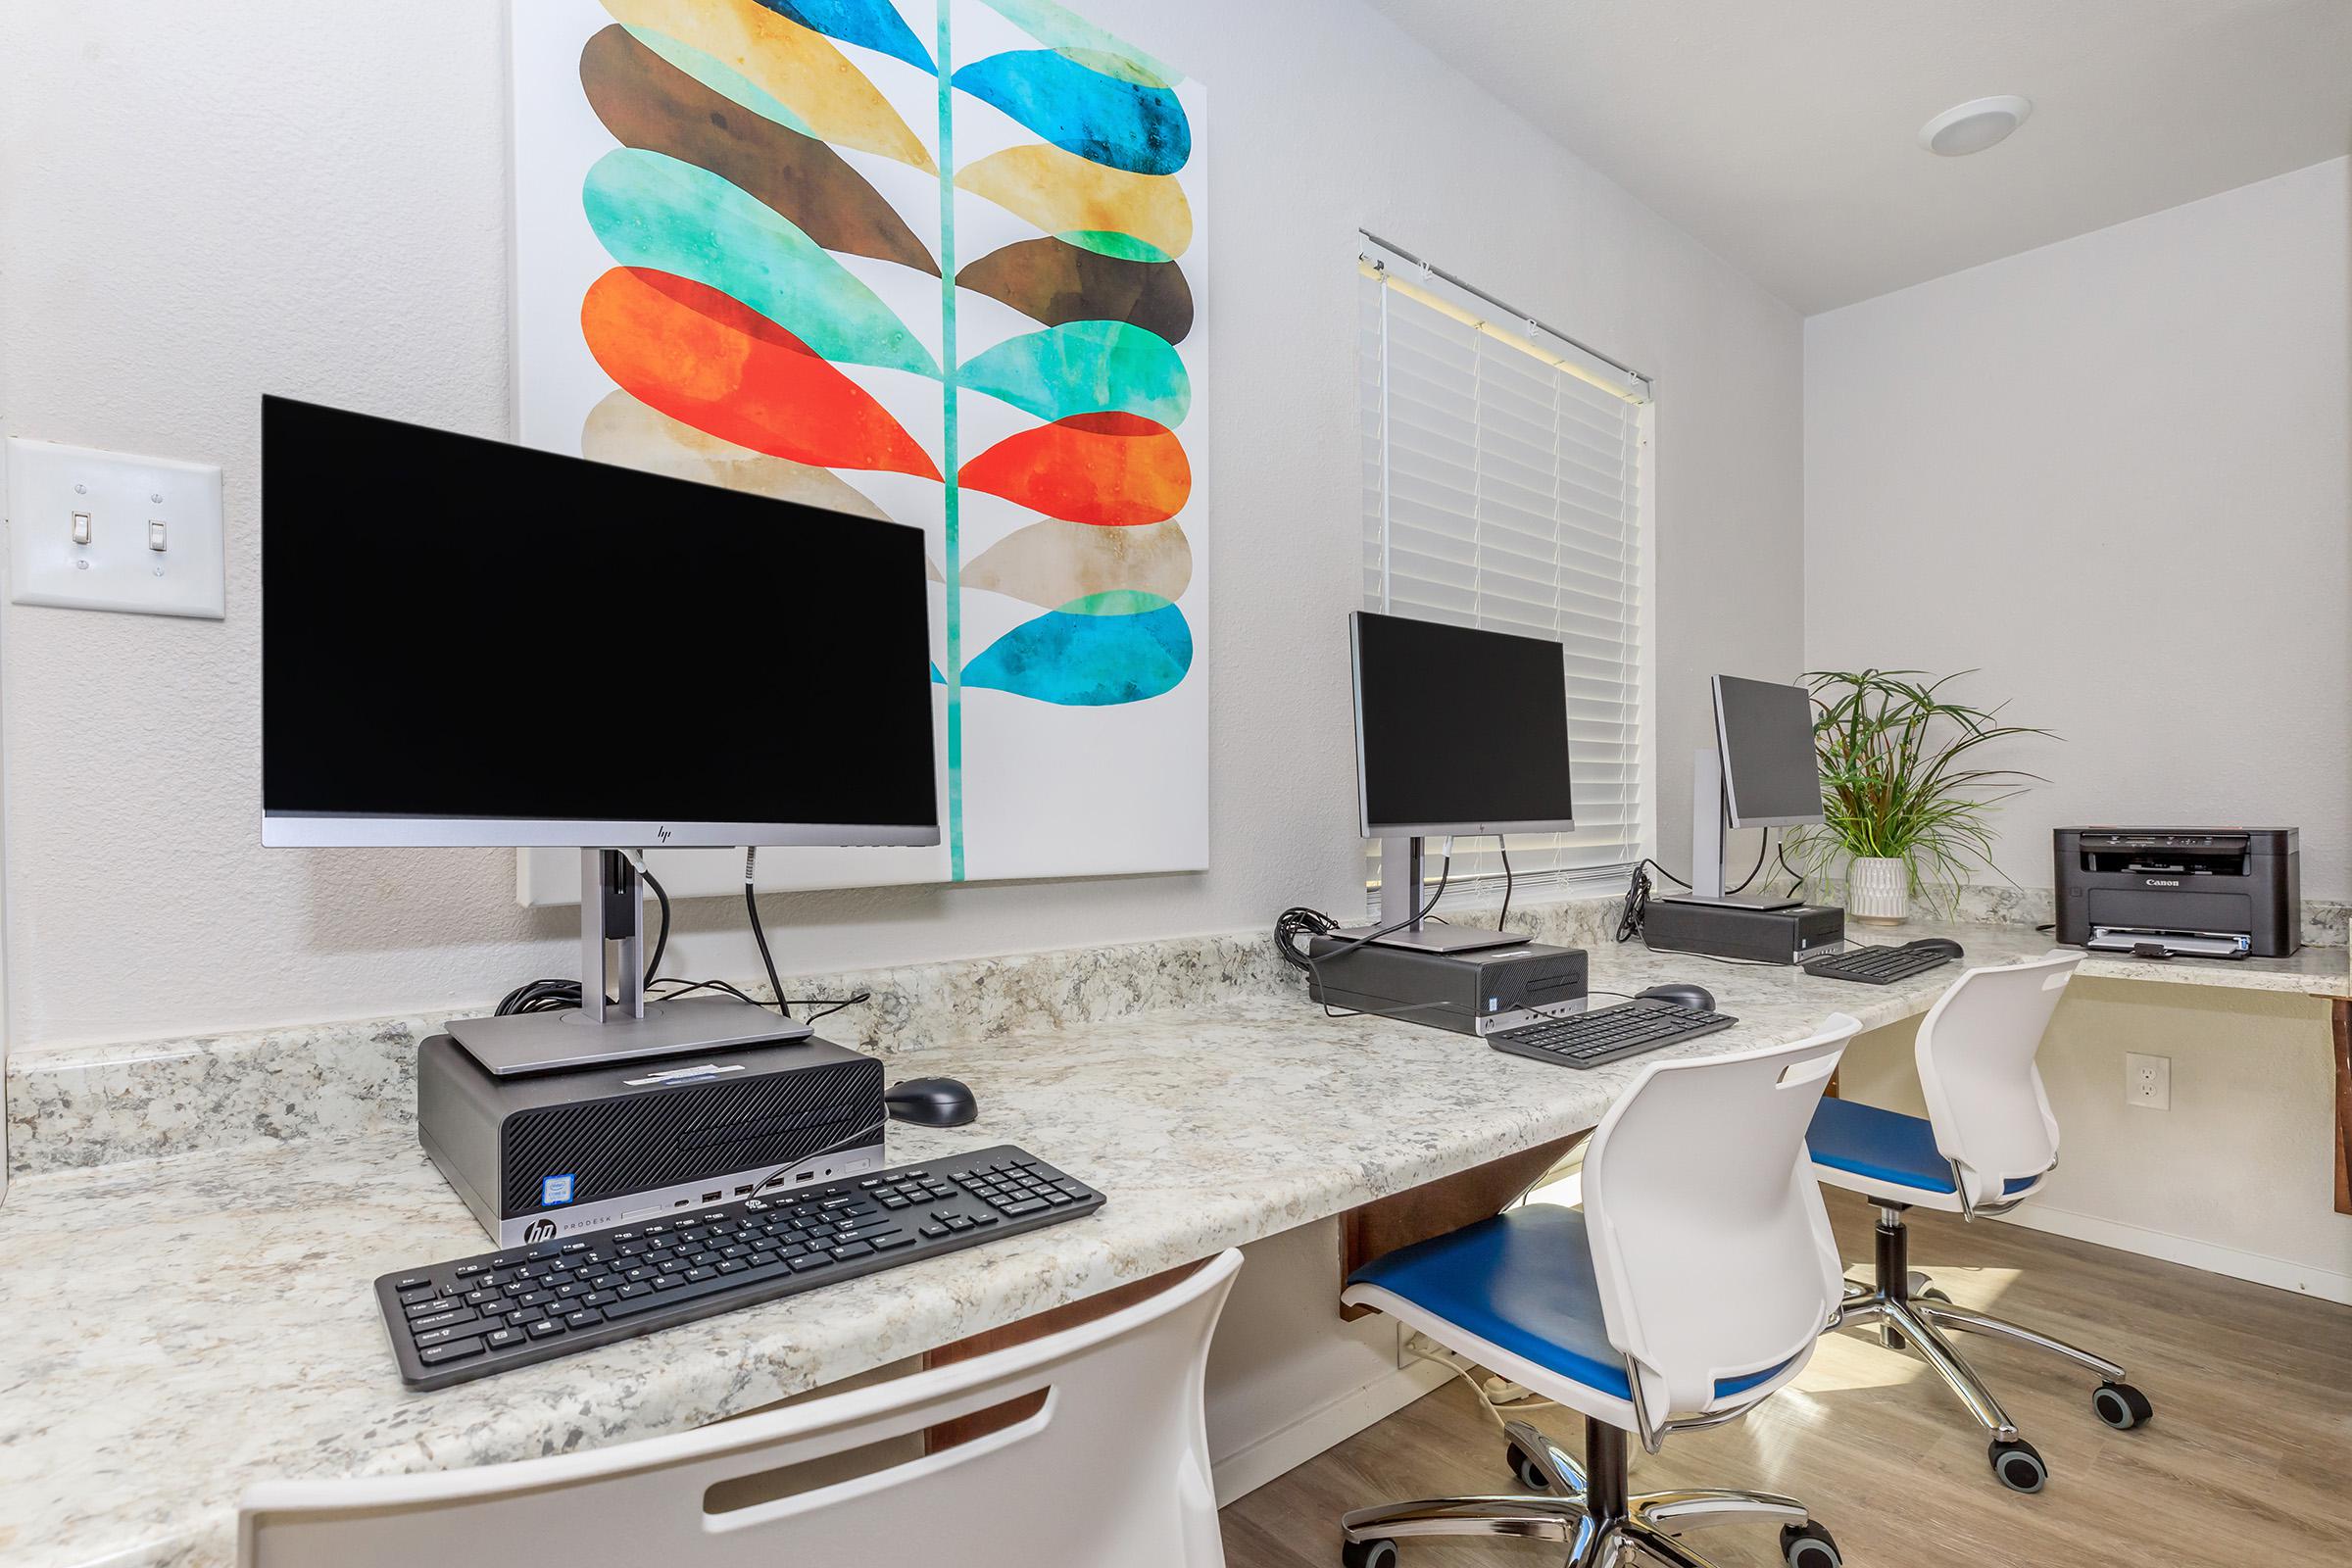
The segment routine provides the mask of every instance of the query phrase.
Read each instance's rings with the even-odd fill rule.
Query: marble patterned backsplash
[[[10,1059],[7,1102],[11,1176],[310,1138],[335,1139],[413,1122],[416,1048],[453,1018],[487,1012],[479,1005],[424,1014],[102,1046],[20,1049]],[[785,985],[794,996],[839,998],[871,992],[870,1002],[835,1012],[818,1027],[826,1039],[884,1057],[956,1041],[987,1040],[1026,1028],[1063,1026],[1181,1007],[1206,998],[1274,991],[1288,982],[1267,935],[1234,934],[845,972],[786,976]],[[770,995],[762,982],[745,988],[759,998]]]
[[[487,1010],[475,1005],[422,1014],[98,1046],[20,1047],[7,1065],[8,1156],[12,1178],[187,1153],[315,1139],[338,1140],[413,1123],[416,1051],[450,1018]],[[1269,932],[1246,932],[787,978],[796,996],[845,997],[870,991],[871,1001],[834,1013],[819,1026],[826,1039],[881,1056],[1184,1007],[1227,997],[1294,995],[1298,980],[1276,956]],[[1552,945],[1596,948],[1614,942],[1622,900],[1589,896],[1515,908],[1510,926]],[[1958,919],[1981,924],[2046,924],[2051,917],[2047,891],[1970,887],[1958,902]],[[2315,947],[2345,944],[2346,906],[2315,903],[2305,908],[2306,941]]]

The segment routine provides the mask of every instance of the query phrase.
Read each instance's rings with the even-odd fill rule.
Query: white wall
[[[223,464],[228,491],[228,619],[221,625],[16,608],[6,618],[4,711],[14,1009],[22,1042],[101,1039],[473,1003],[569,963],[568,910],[518,909],[507,853],[264,853],[257,844],[255,640],[258,397],[265,388],[476,432],[505,433],[508,409],[504,8],[477,4],[343,9],[295,0],[195,8],[170,0],[15,0],[0,16],[0,431]],[[1208,83],[1214,213],[1214,491],[1205,498],[1219,565],[1207,631],[1212,708],[1212,868],[1205,875],[816,895],[774,902],[782,959],[796,969],[1260,926],[1291,903],[1350,904],[1353,843],[1342,618],[1358,587],[1353,231],[1361,223],[1414,248],[1659,377],[1660,649],[1667,856],[1683,858],[1687,756],[1703,731],[1703,676],[1717,668],[1787,672],[1799,663],[1800,325],[1790,312],[1352,2],[1090,0],[1089,13]],[[675,968],[745,976],[757,965],[732,906],[716,900],[684,911]]]
[[[2352,892],[2346,706],[2352,694],[2352,350],[2347,339],[2347,172],[2341,159],[1810,318],[1805,324],[1805,654],[1812,667],[1904,666],[1984,670],[1964,688],[1980,700],[2011,699],[2014,719],[2057,730],[2067,744],[2022,744],[2007,755],[2052,781],[2002,809],[1999,866],[2023,886],[2050,885],[2050,828],[2078,822],[2245,823],[2301,827],[2305,895],[2339,899]]]
[[[2010,1215],[2016,1223],[2338,1301],[2352,1302],[2352,1218],[2333,1212],[2334,1119],[2328,1005],[2324,1000],[2258,992],[2078,978],[2054,1016],[2037,1060],[2061,1131],[2060,1163],[2041,1195]],[[1840,1065],[1841,1093],[1847,1098],[1924,1116],[1913,1053],[1917,1021],[1857,1037]],[[2126,1103],[2126,1053],[2151,1054],[2169,1060],[2171,1106],[2162,1110]]]

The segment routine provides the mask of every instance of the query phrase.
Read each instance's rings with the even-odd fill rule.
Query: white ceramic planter
[[[1846,916],[1863,923],[1890,925],[1902,923],[1908,916],[1908,867],[1900,858],[1857,857],[1850,861],[1846,901]]]

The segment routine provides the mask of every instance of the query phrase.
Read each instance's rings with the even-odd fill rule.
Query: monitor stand
[[[1719,752],[1704,748],[1694,754],[1692,793],[1692,848],[1693,885],[1688,893],[1672,895],[1672,902],[1764,910],[1779,910],[1803,906],[1797,897],[1762,894],[1739,895],[1725,893],[1725,858],[1729,809]]]
[[[1494,928],[1424,923],[1420,918],[1421,891],[1425,869],[1425,840],[1419,836],[1383,838],[1382,914],[1375,924],[1333,931],[1334,939],[1358,940],[1400,918],[1409,919],[1405,927],[1378,936],[1373,945],[1438,953],[1452,953],[1488,950],[1524,945],[1531,939],[1516,933]],[[1401,908],[1390,890],[1398,888],[1404,895]]]
[[[581,953],[582,1006],[556,1011],[450,1020],[446,1029],[489,1073],[505,1076],[807,1039],[813,1031],[767,1008],[725,997],[648,1002],[644,990],[644,920],[642,881],[630,858],[616,850],[582,850]],[[618,946],[617,976],[608,976],[610,946]],[[617,1001],[608,996],[608,979],[617,979]]]

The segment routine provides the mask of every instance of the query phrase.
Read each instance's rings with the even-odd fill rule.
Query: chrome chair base
[[[1434,1536],[1540,1539],[1568,1545],[1567,1568],[1609,1568],[1640,1557],[1680,1568],[1712,1568],[1679,1537],[1685,1531],[1730,1524],[1764,1523],[1800,1531],[1810,1523],[1804,1504],[1780,1494],[1723,1490],[1684,1490],[1630,1496],[1627,1490],[1627,1433],[1588,1417],[1586,1460],[1582,1463],[1554,1441],[1523,1421],[1505,1426],[1511,1445],[1534,1461],[1549,1482],[1547,1491],[1538,1494],[1417,1500],[1350,1511],[1341,1519],[1346,1540],[1352,1544]]]
[[[2100,1382],[2093,1396],[2093,1408],[2108,1425],[2127,1430],[2149,1417],[2145,1396],[2125,1382],[2125,1369],[2112,1360],[2039,1331],[1949,1302],[1923,1273],[1908,1268],[1905,1205],[1880,1202],[1875,1286],[1849,1285],[1839,1310],[1840,1326],[1878,1322],[1885,1344],[1914,1348],[1956,1395],[1990,1440],[1989,1458],[1997,1478],[2015,1491],[2039,1492],[2048,1472],[2038,1452],[2024,1440],[1988,1386],[1946,1337],[1945,1330],[1994,1337],[2048,1352],[2096,1375]]]

